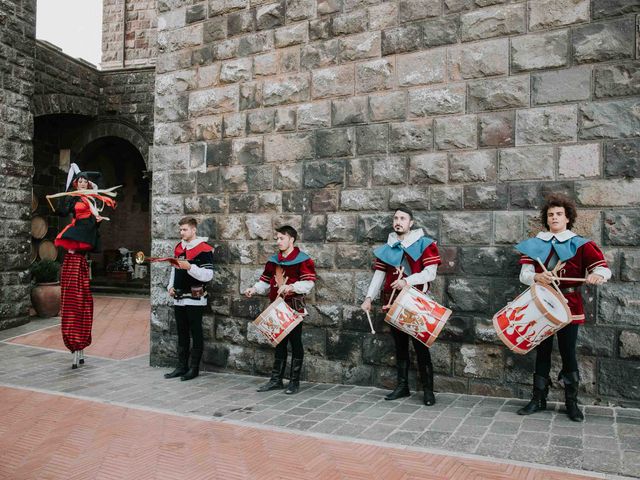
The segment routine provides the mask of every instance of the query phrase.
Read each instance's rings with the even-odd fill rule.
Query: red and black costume
[[[533,285],[535,274],[544,272],[538,261],[544,264],[547,270],[552,270],[558,262],[564,262],[564,266],[556,274],[561,277],[582,278],[592,273],[600,274],[606,281],[612,276],[602,252],[594,242],[579,236],[569,230],[560,233],[542,232],[535,237],[522,242],[514,247],[521,253],[520,262],[521,266],[520,281],[527,285]],[[582,416],[577,407],[577,395],[580,378],[576,353],[576,347],[579,325],[585,323],[585,317],[582,294],[583,282],[569,281],[559,281],[559,288],[567,300],[572,316],[572,323],[556,332],[560,354],[562,359],[562,368],[558,379],[564,383],[567,409],[574,412],[572,419]],[[533,400],[517,413],[528,414],[546,408],[546,398],[550,384],[551,357],[553,348],[553,335],[536,347]]]
[[[100,247],[98,213],[105,205],[115,208],[115,201],[98,193],[83,195],[65,196],[58,208],[58,214],[62,216],[73,215],[72,221],[59,233],[54,242],[56,246],[64,248],[66,252],[63,261],[61,272],[61,330],[65,346],[74,354],[73,368],[77,368],[78,360],[84,364],[83,350],[92,343],[93,302],[89,280],[89,268],[86,258],[86,253],[99,251]],[[78,179],[100,176],[97,172],[83,172],[73,163],[69,173],[67,191],[71,185],[76,191]],[[97,191],[97,185],[89,181],[90,188]]]
[[[253,286],[258,294],[268,294],[271,303],[277,298],[279,286],[276,278],[286,278],[286,285],[293,285],[293,293],[284,295],[284,301],[295,310],[301,313],[305,313],[305,307],[304,296],[310,292],[316,281],[315,265],[312,259],[298,248],[294,247],[290,254],[285,256],[280,252],[272,256],[266,264],[259,281]],[[270,381],[258,391],[266,391],[282,387],[282,379],[286,370],[287,356],[287,344],[291,344],[292,355],[291,380],[287,393],[296,393],[290,389],[298,385],[304,356],[304,350],[302,342],[302,321],[276,346],[274,364]]]
[[[199,373],[199,368],[204,349],[202,321],[204,309],[207,303],[205,284],[213,278],[213,247],[207,243],[205,238],[195,238],[189,242],[181,241],[174,247],[174,257],[179,260],[187,260],[191,265],[190,270],[172,268],[168,289],[175,289],[174,310],[178,336],[177,354],[178,358],[178,365],[173,372],[165,375],[166,379],[180,376],[184,380],[195,378]]]
[[[421,290],[428,290],[429,283],[435,279],[438,266],[441,262],[436,242],[424,235],[421,229],[409,231],[401,241],[395,232],[390,233],[387,243],[373,252],[376,257],[373,267],[375,272],[367,293],[368,298],[375,299],[382,286],[382,300],[386,305],[393,291],[391,284],[399,278],[399,268],[404,267],[402,275],[409,285]],[[416,354],[418,366],[418,372],[423,385],[424,395],[424,404],[429,405],[435,404],[435,397],[433,393],[433,367],[429,350],[425,345],[409,335],[395,328],[390,328],[394,339],[397,365],[397,387],[385,399],[392,400],[409,395],[408,376],[410,362],[409,347],[409,338],[411,338]],[[427,289],[423,289],[426,283]]]

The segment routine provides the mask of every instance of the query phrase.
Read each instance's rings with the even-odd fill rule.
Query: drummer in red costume
[[[599,285],[605,283],[611,276],[611,272],[600,249],[594,242],[579,236],[570,230],[577,217],[577,209],[574,201],[565,195],[553,194],[548,196],[541,210],[541,223],[548,231],[539,233],[536,237],[523,241],[514,247],[521,253],[521,266],[520,281],[528,286],[536,282],[546,285],[552,284],[552,275],[551,271],[559,261],[565,263],[556,276],[572,278],[586,278],[586,284]],[[559,287],[566,299],[572,315],[572,323],[557,332],[558,343],[563,365],[558,378],[563,382],[565,390],[565,402],[567,414],[572,421],[580,422],[585,418],[578,405],[579,374],[576,353],[576,344],[579,325],[584,323],[585,319],[581,289],[582,283],[574,281],[559,281]],[[532,400],[524,407],[517,411],[519,415],[527,415],[546,409],[546,399],[551,381],[549,377],[553,344],[553,335],[536,347],[536,357]],[[545,273],[537,260],[543,263],[547,269]]]
[[[305,307],[304,296],[310,292],[315,285],[316,275],[314,262],[308,255],[295,246],[297,232],[293,227],[286,225],[276,229],[276,241],[279,252],[269,259],[259,280],[252,287],[245,290],[244,294],[249,298],[257,293],[263,295],[268,293],[271,303],[275,300],[279,293],[283,295],[284,301],[296,311],[302,314],[306,313]],[[285,394],[294,394],[298,392],[304,353],[302,341],[302,323],[300,323],[275,347],[275,357],[270,380],[257,390],[261,392],[284,388],[283,381],[287,360],[287,344],[291,342],[292,358],[290,381],[286,390]]]
[[[370,284],[365,300],[360,308],[366,311],[371,311],[372,300],[376,298],[382,286],[384,305],[388,301],[394,289],[400,290],[409,284],[420,290],[427,284],[435,279],[438,266],[441,261],[436,243],[433,239],[426,237],[421,229],[410,230],[414,224],[412,211],[403,207],[395,211],[393,219],[393,232],[389,234],[387,244],[373,251],[376,258],[373,268],[375,272]],[[410,360],[409,355],[409,335],[393,327],[391,331],[395,342],[397,369],[397,387],[385,397],[385,400],[393,400],[410,395],[408,376]],[[428,406],[435,404],[435,396],[433,392],[433,367],[429,350],[426,346],[414,338],[411,338],[416,352],[419,374],[422,382],[424,394],[423,401]],[[402,278],[399,278],[399,270],[403,266]]]

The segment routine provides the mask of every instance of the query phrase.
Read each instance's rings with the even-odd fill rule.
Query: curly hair
[[[549,231],[549,226],[547,220],[547,212],[549,208],[556,207],[563,207],[568,221],[567,228],[571,229],[575,222],[577,217],[577,207],[575,201],[566,195],[558,193],[552,193],[545,197],[545,202],[540,211],[540,219],[543,226]]]

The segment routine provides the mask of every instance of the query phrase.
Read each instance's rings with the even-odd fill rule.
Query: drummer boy
[[[521,264],[520,281],[529,286],[535,282],[545,285],[550,285],[555,277],[580,278],[586,277],[583,282],[592,285],[604,284],[612,276],[600,248],[595,243],[576,234],[570,230],[574,224],[577,217],[577,210],[575,202],[567,196],[560,194],[552,194],[547,197],[541,210],[540,221],[548,231],[541,232],[535,237],[519,243],[515,248],[521,253],[520,264]],[[565,403],[567,414],[572,421],[580,422],[585,418],[578,405],[579,372],[576,354],[576,343],[579,325],[584,323],[585,319],[581,290],[582,282],[573,280],[561,280],[556,283],[566,299],[572,315],[572,322],[557,332],[558,344],[562,360],[562,367],[558,380],[562,380],[565,390]],[[553,335],[536,347],[535,373],[533,379],[533,396],[530,402],[517,412],[521,415],[527,415],[546,409],[546,400],[550,383],[551,356],[553,347]]]
[[[412,211],[407,208],[400,208],[395,211],[393,218],[393,232],[390,233],[386,244],[374,250],[375,261],[373,266],[374,274],[361,308],[367,312],[371,310],[372,300],[376,298],[382,286],[382,297],[383,305],[388,302],[394,290],[402,290],[405,286],[410,285],[420,290],[427,284],[435,279],[438,266],[441,262],[436,242],[432,239],[425,236],[422,229],[410,230],[414,224]],[[393,400],[410,395],[408,376],[410,360],[409,355],[409,335],[393,327],[391,331],[394,339],[397,365],[397,387],[385,397],[385,400]],[[424,392],[423,403],[428,406],[435,404],[435,397],[433,391],[433,367],[429,350],[426,346],[411,336],[417,357],[418,369]]]
[[[269,259],[259,280],[251,287],[245,290],[245,296],[250,297],[257,293],[263,295],[268,292],[270,301],[273,302],[279,294],[283,296],[285,302],[297,312],[305,314],[305,303],[304,296],[310,292],[314,286],[316,279],[315,266],[313,260],[296,246],[297,232],[293,227],[286,225],[276,229],[276,241],[278,252]],[[298,392],[304,353],[302,341],[302,323],[300,323],[275,347],[275,358],[270,380],[259,388],[257,392],[262,392],[284,388],[283,381],[287,360],[287,344],[291,342],[292,358],[290,381],[286,390],[285,394],[294,394]]]

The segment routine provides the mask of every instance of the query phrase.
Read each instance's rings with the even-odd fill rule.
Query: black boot
[[[286,390],[284,394],[293,394],[298,393],[303,359],[296,358],[292,358],[290,381]]]
[[[419,366],[420,370],[420,375],[423,388],[423,403],[427,406],[433,406],[436,402],[435,396],[433,390],[433,367],[431,363]]]
[[[576,371],[566,374],[561,372],[560,377],[564,383],[565,391],[565,404],[568,417],[575,422],[581,422],[584,420],[584,416],[578,405],[578,401],[577,397],[579,388],[579,373]]]
[[[269,381],[261,386],[256,390],[259,392],[264,392],[272,390],[281,389],[285,388],[282,380],[285,372],[286,366],[286,358],[275,358],[271,374],[271,377]]]
[[[410,396],[410,392],[408,384],[408,377],[409,365],[408,361],[399,361],[397,364],[397,385],[395,389],[385,397],[384,396],[385,400],[393,400],[404,397]]]
[[[528,404],[517,411],[518,415],[529,415],[539,411],[545,410],[547,406],[547,396],[549,391],[550,379],[546,377],[536,374],[534,374],[533,389],[533,395],[531,400]]]
[[[188,360],[189,354],[188,349],[179,346],[177,351],[178,355],[178,365],[172,372],[164,374],[164,378],[169,379],[179,377],[187,373],[188,369]]]
[[[202,355],[202,349],[192,349],[190,363],[190,367],[186,373],[180,377],[180,381],[186,381],[195,378],[199,375],[199,368]]]

